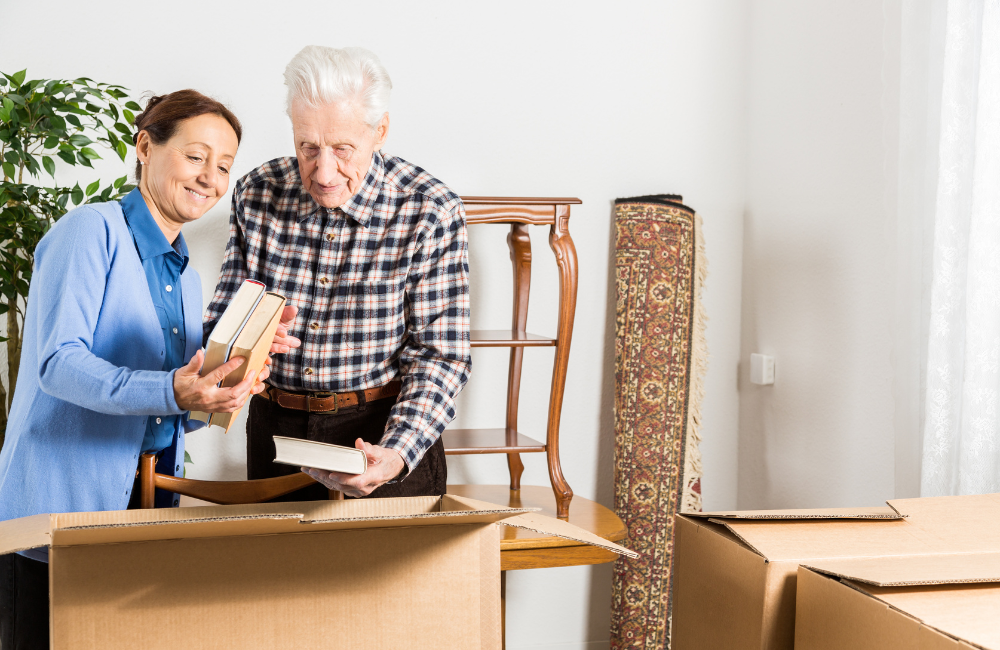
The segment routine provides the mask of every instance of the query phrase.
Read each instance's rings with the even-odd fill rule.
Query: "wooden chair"
[[[176,477],[155,472],[156,457],[152,454],[142,454],[139,465],[141,508],[154,508],[154,493],[157,488],[213,503],[225,505],[257,503],[267,501],[290,493],[314,483],[314,479],[302,472],[286,476],[274,478],[242,481],[206,481]],[[329,490],[331,500],[339,500],[344,497],[339,491]]]
[[[510,479],[510,491],[515,494],[521,487],[520,480],[524,468],[520,453],[545,453],[552,489],[557,503],[556,516],[566,519],[574,493],[563,475],[560,459],[560,423],[577,297],[578,274],[576,250],[568,229],[571,206],[582,203],[578,198],[471,197],[463,197],[469,226],[484,224],[503,224],[511,227],[507,239],[513,271],[513,303],[511,328],[507,330],[472,330],[471,347],[510,347],[505,427],[489,429],[447,429],[443,435],[446,454],[507,454]],[[526,332],[531,278],[531,245],[529,231],[531,226],[548,226],[548,241],[554,255],[558,271],[559,300],[557,305],[558,323],[555,339]],[[524,348],[555,347],[547,421],[544,425],[545,441],[533,439],[518,431],[518,410]],[[540,423],[533,423],[539,430],[544,426]]]

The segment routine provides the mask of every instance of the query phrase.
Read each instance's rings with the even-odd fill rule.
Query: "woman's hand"
[[[199,350],[186,365],[176,370],[173,381],[175,400],[179,407],[187,411],[201,411],[210,413],[238,411],[254,389],[254,395],[264,389],[263,384],[254,385],[254,377],[248,377],[232,388],[220,388],[216,386],[230,373],[244,363],[244,357],[236,357],[228,361],[203,377],[199,374],[205,357],[203,351]],[[265,365],[265,370],[260,373],[265,379],[268,371]]]

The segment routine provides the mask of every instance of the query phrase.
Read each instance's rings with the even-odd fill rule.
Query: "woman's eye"
[[[188,158],[191,162],[200,163],[202,159],[200,157],[196,156],[187,156]]]

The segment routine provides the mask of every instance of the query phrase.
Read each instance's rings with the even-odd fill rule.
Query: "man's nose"
[[[322,185],[334,185],[338,172],[338,167],[336,159],[332,152],[322,151],[317,157],[317,162],[316,169],[313,175],[313,180]]]

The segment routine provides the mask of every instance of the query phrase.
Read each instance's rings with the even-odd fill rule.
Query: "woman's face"
[[[165,143],[158,145],[152,142],[146,130],[140,133],[136,148],[139,159],[143,164],[140,188],[147,202],[152,202],[156,209],[151,211],[162,227],[172,231],[179,230],[181,225],[196,220],[205,214],[227,192],[230,171],[239,144],[234,130],[223,117],[213,114],[204,114],[180,122],[173,136]]]

